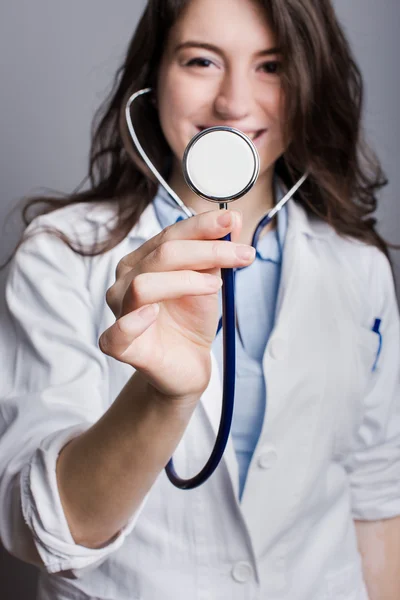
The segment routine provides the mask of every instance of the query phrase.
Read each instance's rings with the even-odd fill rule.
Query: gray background
[[[22,196],[37,192],[44,187],[67,192],[72,190],[86,174],[92,116],[108,89],[115,71],[121,61],[128,41],[144,5],[144,0],[93,0],[62,2],[51,0],[2,0],[0,8],[0,126],[2,145],[0,157],[1,194],[0,199],[0,221],[2,228],[0,239],[0,262],[4,261],[16,244],[22,225],[16,211],[5,224],[5,218]],[[398,79],[399,62],[400,0],[335,0],[337,11],[349,37],[365,78],[366,93],[365,127],[391,183],[382,193],[378,212],[379,230],[391,242],[400,243],[398,228],[400,217],[400,204],[397,199],[397,189],[400,185],[400,153],[399,149],[400,121],[397,110],[400,105],[400,95]],[[35,570],[6,555],[0,548],[0,596],[2,600],[34,600]],[[393,257],[397,282],[400,289],[400,252],[395,252]],[[2,307],[5,272],[0,275],[0,311]]]

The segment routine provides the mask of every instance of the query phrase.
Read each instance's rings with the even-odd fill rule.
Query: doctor
[[[99,169],[91,190],[70,199],[66,207],[34,219],[13,260],[7,284],[7,317],[1,337],[4,374],[0,406],[0,533],[3,544],[12,554],[41,567],[39,600],[162,600],[166,599],[397,600],[400,596],[400,468],[399,319],[387,248],[369,218],[382,178],[377,163],[362,163],[358,153],[361,85],[356,67],[328,0],[299,0],[295,2],[239,0],[150,0],[135,35],[92,149],[105,151],[91,165]],[[256,186],[229,211],[214,210],[185,186],[180,165],[185,146],[200,129],[215,125],[231,125],[250,135],[260,152],[261,170]],[[221,340],[215,333],[219,317],[220,270],[223,266],[237,268],[238,379],[234,425],[225,456],[214,475],[201,487],[188,492],[173,488],[163,470],[172,453],[181,476],[198,473],[213,446],[221,404]],[[144,100],[135,115],[160,167],[164,166],[170,185],[197,215],[185,220],[163,191],[158,189],[130,146],[124,126],[116,127],[128,94],[147,85],[154,87],[152,101]],[[310,176],[294,200],[262,234],[256,250],[250,247],[252,235],[262,216],[278,201],[292,178],[308,168]],[[104,243],[90,256],[78,243]],[[70,243],[44,232],[42,228],[57,228]],[[231,231],[233,243],[219,240]]]

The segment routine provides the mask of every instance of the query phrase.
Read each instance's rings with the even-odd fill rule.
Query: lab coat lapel
[[[296,245],[301,237],[307,235],[319,235],[318,231],[312,227],[304,210],[293,202],[288,205],[289,213],[289,223],[286,237],[282,275],[278,294],[276,315],[278,315],[284,303],[290,305],[294,297],[299,295],[299,291],[307,296],[301,302],[309,300],[308,294],[311,290],[306,279],[311,276],[312,265],[305,266],[306,273],[300,273],[296,265]],[[202,398],[202,404],[216,437],[219,428],[222,402],[222,378],[215,355],[211,351],[212,363],[212,373],[209,385]],[[238,497],[238,464],[231,434],[224,454],[223,460],[228,470],[236,497]],[[281,321],[280,332],[287,330],[284,317]]]
[[[255,467],[249,470],[241,506],[256,552],[267,552],[272,540],[281,537],[283,528],[289,535],[291,524],[296,519],[297,507],[300,503],[306,484],[319,469],[324,469],[325,453],[330,444],[325,439],[329,433],[321,424],[329,422],[332,406],[326,395],[328,388],[332,394],[339,390],[335,370],[330,363],[330,346],[336,347],[338,334],[332,291],[332,273],[327,272],[327,263],[325,257],[325,242],[316,239],[330,234],[326,229],[319,232],[314,229],[304,210],[293,203],[289,215],[289,227],[286,239],[275,327],[268,342],[264,355],[263,364],[267,387],[267,407],[262,430],[254,458],[254,465],[262,458],[264,450],[272,448],[277,458],[275,467],[264,471]],[[260,514],[265,515],[264,526],[260,528]]]

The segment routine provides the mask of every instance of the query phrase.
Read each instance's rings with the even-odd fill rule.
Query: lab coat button
[[[274,466],[277,460],[278,456],[276,450],[272,447],[264,448],[262,452],[259,454],[257,462],[258,466],[262,469],[268,469]]]
[[[270,341],[269,346],[269,350],[270,356],[274,359],[279,360],[283,358],[284,358],[286,350],[286,344],[284,340],[280,338],[274,338]]]
[[[234,580],[240,583],[244,583],[248,581],[252,577],[253,573],[252,567],[249,563],[241,561],[235,564],[232,570],[232,576]]]

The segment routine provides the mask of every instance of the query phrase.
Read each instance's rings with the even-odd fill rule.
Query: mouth
[[[262,129],[249,131],[241,130],[239,128],[235,128],[237,129],[243,133],[253,142],[257,141],[267,130],[268,129]],[[216,125],[208,125],[206,126],[198,126],[196,127],[198,131],[199,132],[214,126]]]

